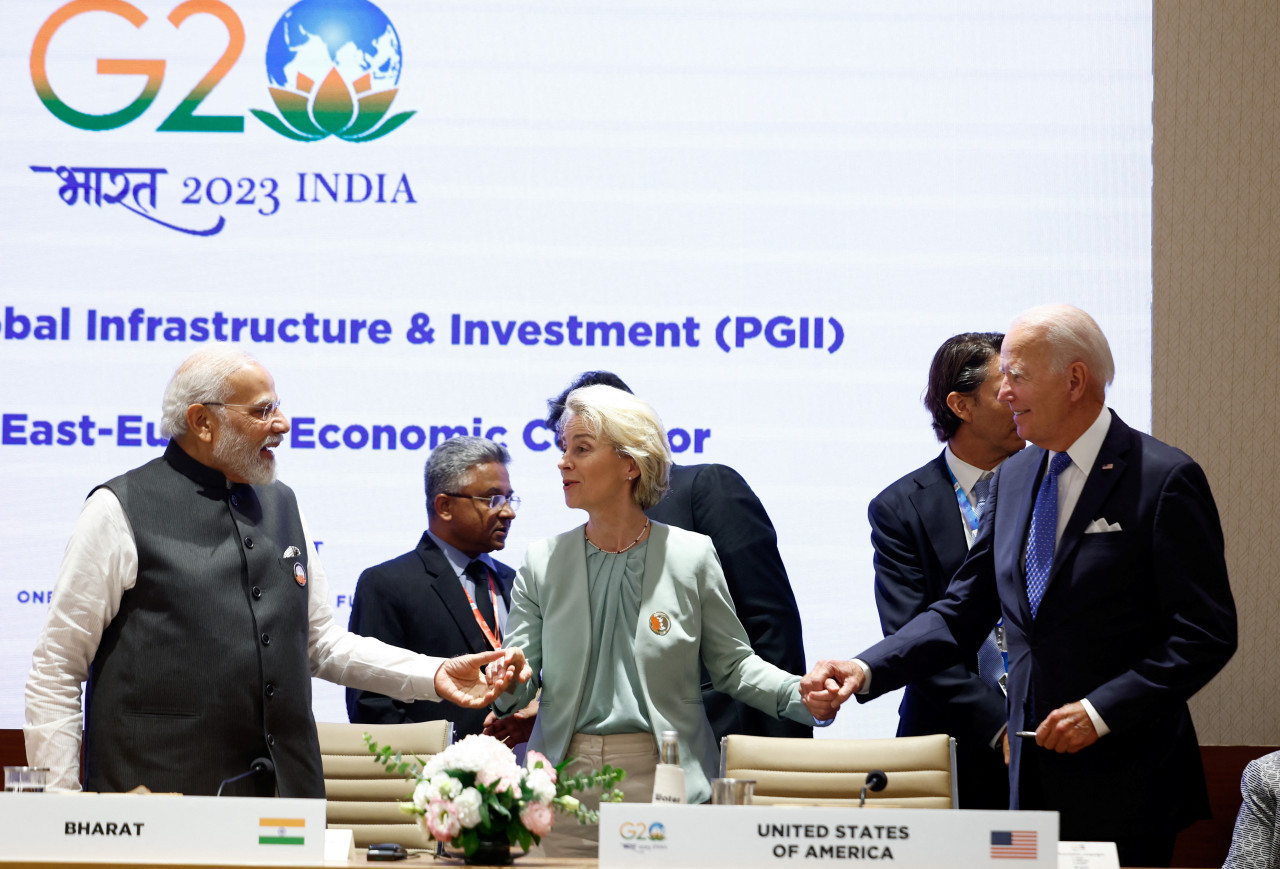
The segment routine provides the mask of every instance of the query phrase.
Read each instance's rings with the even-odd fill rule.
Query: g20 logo
[[[648,825],[642,822],[623,822],[619,828],[619,834],[622,839],[628,841],[662,841],[666,839],[665,826],[659,822]]]
[[[269,37],[265,59],[269,93],[280,116],[256,108],[249,111],[271,130],[296,141],[317,141],[332,135],[347,141],[362,142],[380,138],[406,122],[415,111],[386,116],[397,93],[402,61],[399,35],[383,11],[367,0],[302,0],[285,11]],[[127,0],[74,0],[54,12],[37,31],[30,57],[31,76],[38,96],[49,111],[69,126],[96,131],[116,129],[138,119],[156,99],[165,73],[166,60],[98,58],[96,70],[99,75],[137,75],[147,79],[138,97],[119,110],[97,115],[75,109],[53,92],[46,66],[49,45],[61,27],[78,16],[94,12],[113,14],[140,29],[149,18]],[[243,133],[243,115],[199,115],[195,111],[237,63],[245,45],[245,27],[233,9],[221,0],[184,0],[167,17],[175,30],[195,15],[209,15],[220,21],[227,31],[227,45],[220,58],[171,113],[157,126],[157,131]]]

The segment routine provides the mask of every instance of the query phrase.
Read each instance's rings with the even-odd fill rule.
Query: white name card
[[[1111,842],[1067,841],[1059,843],[1058,869],[1120,869],[1116,844]]]
[[[324,858],[325,804],[323,800],[254,798],[225,798],[161,795],[52,793],[0,793],[0,836],[6,859],[63,863],[80,861],[134,863],[178,862],[196,864],[248,865],[322,865]]]
[[[599,869],[628,869],[641,866],[674,869],[681,867],[731,866],[735,869],[773,869],[777,867],[866,864],[908,869],[991,867],[1013,869],[1056,869],[1058,862],[1058,816],[1056,812],[986,811],[870,808],[819,808],[784,806],[728,806],[607,803],[601,806],[599,837]]]

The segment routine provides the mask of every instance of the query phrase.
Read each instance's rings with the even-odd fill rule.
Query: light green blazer
[[[755,656],[736,613],[714,547],[707,536],[655,523],[650,531],[634,645],[641,694],[654,730],[677,730],[689,802],[705,802],[718,766],[718,748],[702,704],[699,661],[704,662],[716,688],[775,717],[778,713],[777,693],[787,679],[796,679],[785,716],[810,725],[814,721],[799,699],[798,679]],[[515,580],[504,645],[522,648],[535,677],[495,704],[501,714],[526,705],[542,688],[538,714],[529,745],[557,764],[564,759],[583,699],[591,636],[584,530],[582,526],[555,537],[532,543]]]

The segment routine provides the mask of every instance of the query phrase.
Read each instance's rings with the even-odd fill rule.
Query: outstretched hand
[[[532,674],[521,649],[502,649],[447,659],[436,672],[434,684],[439,697],[466,708],[484,708],[513,683],[526,681]]]
[[[822,660],[818,662],[811,671],[802,678],[800,685],[801,699],[811,714],[820,721],[831,720],[845,701],[862,687],[864,677],[863,668],[853,661]]]

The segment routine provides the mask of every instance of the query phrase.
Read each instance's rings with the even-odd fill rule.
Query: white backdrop
[[[877,491],[937,453],[920,397],[932,351],[956,331],[1002,329],[1021,308],[1068,300],[1092,312],[1112,340],[1119,374],[1109,401],[1131,425],[1150,428],[1151,18],[1150,3],[816,2],[812,0],[498,3],[378,0],[397,37],[371,44],[381,54],[368,90],[351,75],[310,87],[321,118],[340,133],[299,142],[280,133],[288,106],[312,101],[296,71],[273,101],[265,52],[288,3],[238,0],[202,7],[141,0],[56,21],[59,0],[6,0],[0,46],[0,253],[0,625],[0,727],[22,726],[22,686],[64,544],[83,498],[94,485],[159,453],[146,437],[170,372],[218,318],[254,318],[238,342],[271,368],[295,429],[278,459],[317,536],[342,620],[360,570],[413,547],[424,525],[420,473],[436,427],[479,428],[512,448],[512,483],[525,502],[502,559],[518,565],[527,543],[582,521],[563,506],[547,432],[525,428],[578,371],[611,368],[656,406],[670,427],[707,433],[676,460],[729,463],[747,477],[773,516],[803,617],[808,658],[847,656],[878,638],[865,507]],[[98,131],[68,112],[108,116],[145,97],[143,75],[112,73],[126,60],[164,60],[158,93],[132,120]],[[160,131],[210,69],[214,88],[193,114],[221,116],[242,132]],[[896,723],[895,699],[849,711],[823,736],[891,735]],[[351,141],[351,84],[357,97],[398,89],[369,141]],[[341,690],[317,682],[317,717],[343,720]],[[99,177],[104,201],[90,205],[76,182]],[[358,22],[358,5],[329,2],[330,17]],[[323,18],[327,3],[310,0],[290,20]],[[392,426],[397,444],[365,442],[376,426]],[[453,334],[453,319],[486,323],[481,334]],[[125,175],[56,169],[135,169]],[[134,189],[115,203],[124,178]]]

